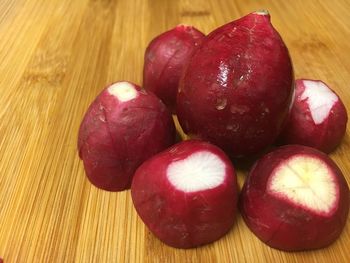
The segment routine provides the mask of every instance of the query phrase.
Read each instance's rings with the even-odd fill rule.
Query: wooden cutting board
[[[85,177],[82,163],[78,157],[76,148],[78,127],[85,111],[92,100],[107,84],[117,80],[128,80],[138,83],[142,82],[143,53],[149,41],[156,35],[181,23],[192,24],[206,33],[223,24],[258,9],[269,9],[273,23],[287,44],[294,62],[295,76],[325,80],[340,96],[350,111],[350,94],[350,2],[346,0],[319,1],[303,0],[294,1],[182,0],[176,1],[150,0],[0,0],[0,256],[7,262],[240,262],[350,262],[350,221],[346,226],[340,238],[328,248],[310,252],[288,253],[272,249],[261,242],[250,232],[239,215],[233,228],[227,235],[215,243],[198,248],[186,250],[174,249],[163,244],[147,230],[133,208],[129,191],[113,193],[100,190],[91,185]],[[331,155],[350,183],[350,145],[349,126],[343,142]],[[239,169],[238,179],[242,185],[246,171]]]

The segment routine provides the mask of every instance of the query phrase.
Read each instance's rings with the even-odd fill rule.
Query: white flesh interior
[[[268,192],[278,196],[286,198],[292,202],[300,205],[318,213],[329,213],[332,209],[337,201],[337,196],[338,188],[333,176],[326,164],[319,159],[307,156],[298,156],[286,160],[278,167],[274,171],[273,175],[269,178],[268,187]]]
[[[108,88],[108,92],[112,95],[116,97],[119,101],[124,102],[131,100],[137,97],[137,91],[133,85],[127,82],[119,82],[112,85]]]
[[[269,15],[269,12],[266,10],[260,10],[255,12],[254,13],[254,14],[261,15]]]
[[[333,106],[338,100],[338,96],[323,83],[319,81],[303,80],[303,82],[305,89],[301,96],[301,100],[307,100],[312,117],[315,124],[319,124],[323,122],[328,116]]]
[[[194,153],[190,155],[186,158],[182,160],[176,161],[170,164],[167,169],[167,177],[170,182],[175,188],[184,192],[193,192],[205,190],[214,188],[222,184],[225,178],[225,163],[216,155],[208,151],[200,151]]]

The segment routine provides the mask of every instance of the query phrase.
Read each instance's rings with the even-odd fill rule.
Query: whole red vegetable
[[[280,36],[270,23],[270,15],[266,12],[255,12],[223,26],[211,32],[194,52],[188,64],[180,83],[177,101],[177,115],[182,128],[187,134],[210,141],[235,156],[247,155],[257,153],[273,142],[279,133],[288,111],[293,91],[293,73],[291,60],[287,49]]]
[[[147,90],[154,92],[172,112],[175,112],[177,91],[180,78],[183,68],[187,63],[194,49],[197,47],[204,37],[204,34],[192,26],[184,25],[179,25],[174,28],[158,36],[151,41],[146,50],[144,59],[143,80],[143,87]]]

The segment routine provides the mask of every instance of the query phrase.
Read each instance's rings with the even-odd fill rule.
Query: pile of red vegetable
[[[233,225],[238,207],[247,225],[256,236],[271,247],[289,251],[313,249],[324,247],[335,241],[343,229],[347,219],[349,207],[349,189],[343,174],[334,162],[326,155],[340,143],[346,131],[347,117],[346,109],[338,96],[323,81],[294,79],[292,63],[286,46],[277,31],[271,26],[269,14],[265,11],[253,13],[218,28],[206,36],[193,27],[181,25],[156,37],[149,45],[145,53],[143,89],[129,82],[117,82],[104,89],[90,106],[80,126],[78,148],[88,178],[97,187],[111,191],[119,191],[130,188],[134,205],[139,215],[151,232],[168,245],[181,248],[189,248],[213,242],[228,232]],[[285,145],[272,150],[254,164],[238,197],[239,192],[235,171],[229,158],[256,157],[274,143]],[[176,113],[181,127],[192,139],[175,144],[175,128],[171,113]]]

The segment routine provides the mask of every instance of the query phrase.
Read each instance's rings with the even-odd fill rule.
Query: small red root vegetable
[[[136,171],[131,188],[132,199],[138,214],[153,234],[165,243],[171,246],[181,248],[189,248],[213,242],[223,236],[233,225],[236,212],[237,194],[237,185],[235,171],[229,159],[225,156],[224,152],[215,146],[201,141],[192,140],[179,143],[153,157],[141,165]]]
[[[171,115],[168,111],[165,106],[154,94],[141,90],[138,86],[128,82],[117,82],[103,90],[90,106],[80,126],[78,143],[79,155],[83,161],[86,174],[90,181],[96,186],[103,189],[111,191],[119,191],[130,188],[132,178],[135,171],[142,162],[174,143],[175,137],[175,128]]]
[[[144,59],[143,82],[143,87],[147,90],[154,92],[172,112],[175,112],[176,104],[176,99],[179,81],[182,71],[189,59],[192,52],[204,38],[204,34],[192,26],[183,25],[179,25],[174,28],[158,36],[152,40],[146,50]]]
[[[239,203],[242,216],[250,229],[257,237],[270,246],[281,250],[292,251],[315,249],[327,246],[336,240],[340,234],[346,222],[349,208],[349,189],[346,181],[342,173],[335,163],[325,154],[315,149],[304,146],[294,145],[281,147],[260,159],[252,168],[242,190]]]
[[[234,156],[248,155],[257,153],[275,141],[281,130],[289,109],[293,91],[293,72],[291,60],[287,49],[279,34],[270,23],[270,15],[266,12],[255,12],[223,26],[210,33],[193,53],[181,79],[177,101],[177,115],[184,132],[195,137],[207,140],[217,145]]]
[[[341,142],[346,130],[347,119],[348,119],[345,107],[341,100],[334,91],[331,90],[324,82],[317,80],[310,80],[298,79],[296,83],[295,99],[288,119],[285,127],[280,137],[280,141],[285,144],[300,144],[316,148],[324,152],[328,153],[335,149],[337,145]]]

